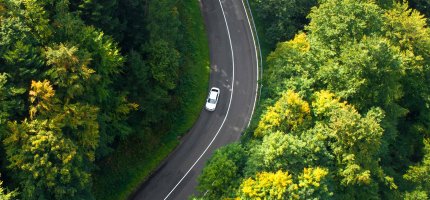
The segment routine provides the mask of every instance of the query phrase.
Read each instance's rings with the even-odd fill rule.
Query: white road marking
[[[210,147],[218,135],[224,124],[229,114],[229,112],[232,100],[234,88],[234,72],[235,68],[234,59],[234,54],[233,50],[231,37],[230,32],[225,14],[221,1],[222,0],[218,0],[222,11],[227,31],[228,35],[231,53],[232,59],[232,66],[233,68],[231,92],[230,99],[227,111],[227,113],[220,127],[215,135],[204,151],[202,153],[190,168],[185,174],[174,187],[167,195],[164,199],[165,200],[169,197],[178,186],[189,173],[203,156],[207,151]]]
[[[256,89],[256,93],[254,101],[254,103],[251,115],[249,120],[247,128],[248,126],[249,128],[251,121],[252,117],[254,113],[255,108],[257,99],[257,95],[261,95],[262,94],[258,94],[258,90],[259,86],[258,84],[259,78],[259,67],[258,56],[256,46],[256,44],[253,31],[250,22],[247,10],[244,4],[243,0],[241,0],[242,2],[243,7],[246,14],[247,19],[249,27],[251,32],[253,43],[255,53],[256,63],[257,63],[256,68],[257,78]],[[260,55],[261,57],[261,53],[260,51]],[[258,35],[257,36],[258,38]]]

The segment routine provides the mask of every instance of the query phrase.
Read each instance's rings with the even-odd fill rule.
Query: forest
[[[0,0],[0,195],[1,200],[17,199],[29,200],[58,199],[124,199],[137,187],[147,174],[136,174],[136,171],[150,171],[153,164],[167,155],[177,142],[177,137],[186,132],[198,116],[205,97],[209,73],[208,48],[198,2],[191,0],[120,0]],[[128,162],[118,160],[119,155]]]
[[[265,57],[261,101],[250,127],[238,143],[228,145],[215,152],[200,175],[198,189],[201,195],[192,198],[198,200],[209,199],[332,199],[337,200],[352,199],[365,200],[390,199],[424,200],[430,198],[430,57],[429,2],[420,0],[404,1],[378,0],[299,0],[295,1],[281,0],[250,0],[262,44]]]

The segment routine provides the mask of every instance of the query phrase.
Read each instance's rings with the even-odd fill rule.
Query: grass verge
[[[96,199],[111,200],[127,199],[139,186],[175,148],[179,143],[177,138],[187,132],[193,125],[199,115],[205,99],[208,86],[209,74],[209,54],[208,43],[203,21],[200,10],[199,1],[193,0],[181,0],[177,5],[179,10],[183,33],[184,34],[183,43],[180,47],[184,59],[182,65],[183,76],[180,81],[176,93],[182,106],[178,113],[174,113],[176,119],[167,133],[161,133],[157,136],[145,136],[142,138],[132,136],[119,144],[118,148],[108,157],[97,163],[100,168],[94,175],[94,179],[93,192]]]
[[[205,100],[207,94],[210,68],[209,53],[208,41],[200,9],[199,1],[195,0],[183,0],[177,5],[180,11],[180,19],[183,26],[182,28],[185,34],[181,48],[184,55],[184,69],[186,72],[182,78],[178,90],[178,94],[181,98],[182,109],[174,123],[171,130],[171,134],[166,134],[171,137],[182,135],[188,131],[193,125],[197,119],[205,102]]]
[[[179,143],[173,139],[170,143],[159,143],[160,145],[148,147],[147,141],[145,141],[139,138],[130,138],[121,144],[117,150],[109,157],[98,163],[102,168],[96,173],[93,192],[96,199],[113,200],[127,199],[129,196],[140,184],[158,165],[176,146]]]

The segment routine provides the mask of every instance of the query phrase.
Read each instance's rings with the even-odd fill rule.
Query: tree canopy
[[[37,199],[93,199],[92,189],[93,173],[98,167],[95,163],[109,155],[123,141],[132,136],[148,142],[154,138],[160,140],[184,111],[186,102],[180,100],[184,95],[183,79],[195,80],[189,77],[192,72],[186,68],[184,60],[193,58],[183,58],[193,50],[189,45],[186,49],[181,43],[184,33],[180,32],[183,27],[177,2],[170,0],[128,1],[110,0],[106,1],[96,0],[0,0],[0,171],[7,181],[3,187],[17,192],[6,193],[0,186],[2,198]],[[166,127],[162,131],[158,127]]]

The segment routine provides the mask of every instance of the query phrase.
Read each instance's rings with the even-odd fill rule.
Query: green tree
[[[12,83],[19,83],[20,86],[27,84],[30,79],[36,77],[39,73],[38,69],[40,69],[43,65],[43,60],[40,56],[40,49],[39,44],[44,43],[53,35],[49,24],[48,13],[42,8],[47,3],[44,1],[2,1],[2,4],[5,5],[5,9],[2,13],[1,29],[0,34],[0,53],[2,59],[1,61],[4,71],[15,77],[22,77],[16,80],[12,79]]]
[[[365,110],[374,106],[378,106],[382,107],[391,105],[398,101],[403,95],[402,87],[400,80],[403,74],[402,64],[399,49],[391,45],[386,39],[380,38],[370,38],[364,37],[360,43],[345,47],[339,56],[339,59],[329,59],[324,65],[320,66],[318,73],[318,79],[325,84],[327,89],[333,91],[342,98],[346,99],[360,110]]]
[[[119,79],[124,66],[125,59],[121,54],[116,42],[99,30],[85,25],[83,21],[75,15],[71,14],[67,9],[60,9],[54,18],[58,36],[57,38],[70,40],[66,42],[60,41],[56,44],[45,47],[44,55],[51,68],[45,74],[56,80],[55,84],[63,84],[58,90],[60,98],[68,97],[62,101],[68,103],[73,96],[74,100],[69,103],[81,102],[83,104],[89,104],[98,107],[98,114],[97,119],[99,126],[99,140],[96,156],[99,158],[105,156],[112,151],[111,145],[115,138],[124,138],[131,133],[132,130],[127,121],[130,112],[137,108],[137,104],[131,103],[127,100],[127,90],[121,87],[123,80]],[[67,79],[68,83],[66,84],[63,79]]]
[[[272,86],[265,89],[269,98],[277,98],[279,94],[286,90],[290,90],[299,91],[299,93],[309,97],[312,93],[311,88],[314,86],[317,67],[317,56],[310,56],[310,41],[305,33],[300,33],[295,36],[295,38],[289,41],[278,43],[276,50],[270,53],[267,59],[268,68],[264,74],[263,84]]]
[[[198,179],[199,183],[198,190],[201,192],[206,194],[204,198],[215,199],[220,199],[230,197],[238,185],[239,185],[242,174],[242,171],[246,160],[245,152],[240,144],[231,144],[216,151],[211,159],[207,162],[206,166],[201,174]]]
[[[331,156],[327,151],[323,142],[313,135],[306,133],[300,133],[300,136],[296,135],[288,134],[278,131],[277,132],[271,133],[264,137],[262,143],[259,145],[253,145],[249,152],[250,152],[247,164],[246,173],[248,175],[254,174],[260,171],[274,172],[280,169],[288,170],[290,173],[297,174],[299,173],[308,166],[314,166],[319,163],[328,163]]]
[[[96,26],[115,38],[117,41],[121,41],[123,37],[123,34],[127,24],[120,19],[120,11],[119,7],[120,1],[116,0],[70,0],[72,10],[77,10],[81,17],[83,19],[90,25]]]
[[[312,123],[308,122],[308,128],[297,131],[285,132],[283,126],[273,126],[268,128],[261,145],[252,145],[250,158],[246,169],[248,174],[264,171],[274,172],[280,169],[284,169],[295,175],[308,166],[325,166],[331,169],[335,184],[330,186],[337,188],[334,197],[339,199],[346,198],[342,194],[355,198],[369,198],[373,195],[377,194],[378,190],[375,183],[380,183],[394,189],[397,187],[389,176],[385,175],[377,159],[379,154],[382,141],[383,130],[380,124],[384,116],[383,111],[377,108],[370,109],[365,116],[360,115],[354,107],[343,102],[332,93],[324,91],[314,93],[311,107],[303,99],[299,105],[307,105],[307,112],[313,115]],[[287,99],[297,99],[299,94],[289,91],[287,95],[282,96],[274,105],[268,109],[275,113],[283,108],[275,105],[287,104]],[[261,119],[260,123],[256,130],[262,127],[261,123],[267,121],[269,115],[272,121],[282,121],[283,117],[267,112]],[[295,122],[294,117],[288,122]],[[365,190],[369,191],[366,196]]]
[[[265,39],[271,44],[274,44],[280,41],[293,38],[296,33],[301,29],[308,23],[306,16],[309,12],[313,6],[317,5],[317,0],[297,0],[293,1],[281,0],[254,0],[253,2],[256,6],[257,14],[265,24],[263,22]]]
[[[18,186],[26,189],[19,198],[28,199],[90,199],[91,180],[90,175],[94,168],[95,158],[106,155],[115,138],[123,138],[132,131],[126,120],[128,115],[137,105],[127,102],[127,92],[118,80],[124,64],[124,60],[117,43],[97,29],[86,25],[75,12],[69,11],[69,1],[47,0],[40,1],[30,0],[0,1],[0,81],[0,137],[3,143],[0,147],[1,162],[9,165],[8,169],[1,168],[8,174],[7,186]],[[106,15],[100,17],[104,19],[111,17]],[[123,37],[120,31],[117,37]],[[40,160],[37,156],[44,157]]]
[[[26,90],[22,88],[16,88],[7,84],[9,75],[5,73],[0,73],[0,124],[3,128],[6,124],[7,120],[11,118],[16,116],[18,114],[13,112],[14,111],[23,109],[23,102],[19,100],[21,99],[16,98],[16,96],[21,95],[26,92]]]
[[[179,54],[168,42],[161,40],[149,44],[147,48],[148,53],[148,57],[147,62],[151,71],[152,77],[157,83],[159,85],[167,90],[171,90],[175,88],[177,84],[178,79],[179,61]]]
[[[309,37],[312,42],[317,42],[318,48],[321,45],[326,46],[321,48],[338,52],[343,44],[349,44],[355,41],[360,41],[365,36],[370,36],[374,35],[377,36],[380,29],[383,24],[382,9],[380,8],[374,3],[370,1],[342,0],[329,0],[322,3],[317,7],[313,7],[308,17],[311,19],[309,25],[305,28],[309,33]]]
[[[412,182],[415,187],[415,188],[411,193],[407,193],[406,195],[407,199],[418,199],[418,197],[425,199],[424,197],[428,198],[430,189],[430,140],[428,139],[426,140],[425,141],[424,152],[424,156],[422,160],[419,164],[412,166],[410,166],[407,172],[404,176],[405,179]]]

